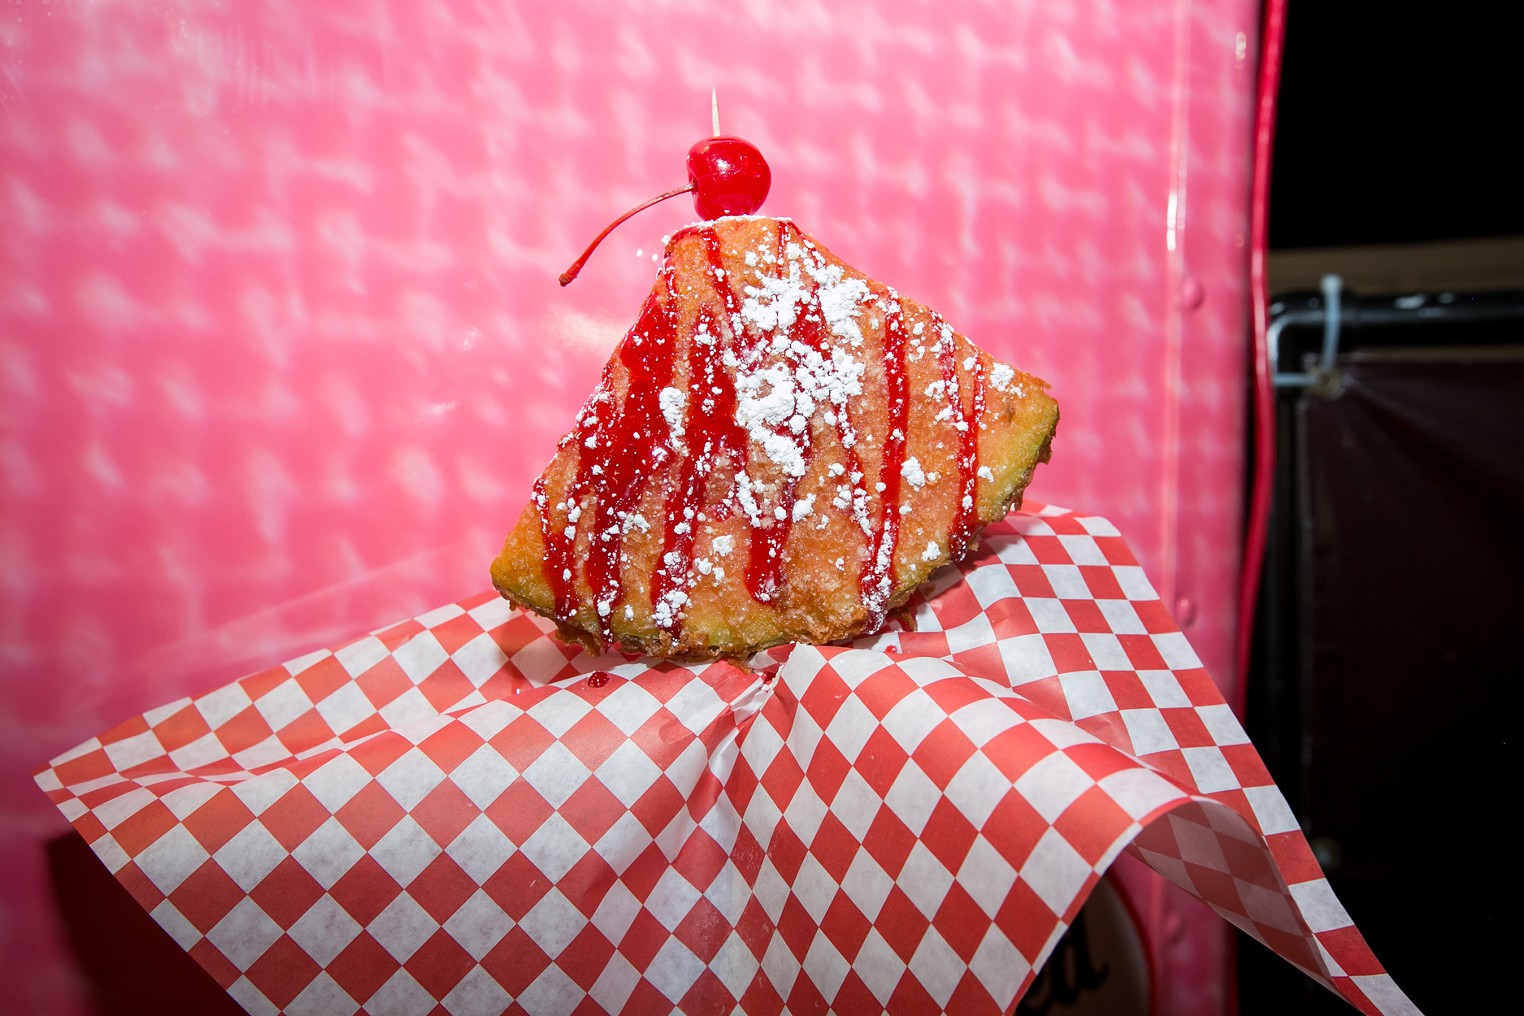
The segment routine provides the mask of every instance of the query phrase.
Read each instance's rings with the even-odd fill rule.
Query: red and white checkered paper
[[[1369,1014],[1417,1012],[1375,959],[1335,897],[1255,750],[1114,527],[1102,519],[1044,507],[1010,515],[960,568],[943,569],[917,613],[917,627],[842,646],[798,646],[758,657],[750,669],[721,662],[693,668],[588,654],[551,638],[547,623],[487,593],[146,714],[64,754],[37,781],[132,894],[252,1014],[731,1011],[1009,1012],[1109,864],[1125,849]]]

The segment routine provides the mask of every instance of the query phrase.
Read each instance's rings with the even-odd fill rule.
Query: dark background
[[[1459,0],[1444,3],[1400,4],[1370,0],[1288,0],[1269,218],[1272,249],[1524,235],[1517,142],[1524,61],[1505,6]]]
[[[1524,511],[1524,294],[1484,293],[1477,286],[1436,297],[1403,323],[1360,323],[1359,312],[1392,310],[1391,297],[1347,295],[1338,373],[1325,388],[1278,390],[1276,493],[1246,722],[1249,732],[1312,842],[1337,895],[1388,972],[1426,1013],[1484,1012],[1507,979],[1519,889],[1511,869],[1514,844],[1497,815],[1517,771],[1517,578],[1524,561],[1516,523]],[[1419,6],[1351,0],[1288,0],[1269,211],[1271,260],[1277,251],[1400,245],[1396,258],[1423,276],[1456,252],[1404,248],[1425,243],[1524,237],[1517,140],[1523,56],[1499,9],[1465,2]],[[1340,1016],[1355,1010],[1246,937],[1239,938],[1238,1016]],[[1306,324],[1282,332],[1282,347],[1321,348],[1322,326]],[[1322,270],[1343,274],[1353,252],[1325,251],[1316,259]],[[1280,305],[1317,309],[1316,295],[1292,293]],[[1437,274],[1464,278],[1464,266],[1440,264]],[[1488,278],[1517,278],[1520,266]]]

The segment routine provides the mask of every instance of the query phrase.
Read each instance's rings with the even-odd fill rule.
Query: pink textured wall
[[[709,89],[718,88],[724,129],[758,143],[775,171],[766,213],[787,216],[859,267],[932,306],[993,353],[1049,380],[1064,410],[1053,463],[1039,471],[1031,497],[1109,516],[1127,536],[1221,684],[1231,685],[1247,315],[1248,182],[1258,5],[1248,0],[1087,0],[1070,4],[702,3],[414,4],[377,0],[300,5],[239,0],[88,4],[34,0],[0,10],[0,880],[0,1012],[69,1013],[122,1010],[123,967],[152,968],[92,930],[93,873],[29,773],[48,758],[129,716],[487,586],[486,565],[610,348],[639,309],[663,235],[694,217],[687,201],[667,202],[620,228],[568,290],[555,277],[612,216],[684,180],[683,155],[709,128]],[[1160,971],[1220,968],[1223,938],[1165,898],[1151,901]],[[1167,1012],[1221,1011],[1220,981],[1166,978]]]

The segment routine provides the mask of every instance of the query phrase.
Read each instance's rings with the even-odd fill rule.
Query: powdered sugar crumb
[[[923,488],[927,481],[927,477],[917,458],[912,456],[906,459],[901,468],[901,475],[916,489]]]
[[[674,441],[680,443],[684,433],[684,416],[687,399],[686,393],[676,387],[667,387],[660,392],[658,398],[659,407],[672,433]]]
[[[861,393],[864,365],[846,348],[863,342],[857,320],[863,301],[872,294],[862,279],[846,278],[840,266],[828,265],[817,251],[795,242],[785,246],[785,270],[777,276],[763,276],[757,285],[745,285],[737,322],[767,337],[747,358],[729,354],[725,364],[735,369],[736,406],[735,419],[765,456],[789,477],[800,478],[807,472],[812,436],[809,424],[820,407],[839,426],[848,419],[844,410],[850,400]],[[794,338],[801,317],[823,321],[834,335],[847,341],[847,346],[834,343],[823,349]],[[842,427],[842,441],[848,448],[856,441],[849,425]],[[746,504],[746,492],[738,491],[754,524],[761,513]]]
[[[666,630],[670,629],[680,620],[682,608],[689,602],[689,595],[684,591],[675,589],[668,592],[657,601],[653,607],[652,617],[653,621],[659,628]]]

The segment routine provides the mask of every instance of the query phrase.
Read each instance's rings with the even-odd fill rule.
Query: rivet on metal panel
[[[1182,306],[1188,310],[1194,310],[1200,307],[1204,301],[1204,288],[1196,277],[1187,275],[1183,281],[1181,287],[1181,298]]]
[[[1187,929],[1184,917],[1176,911],[1170,911],[1164,915],[1163,926],[1162,930],[1166,939],[1171,942],[1180,941]]]

